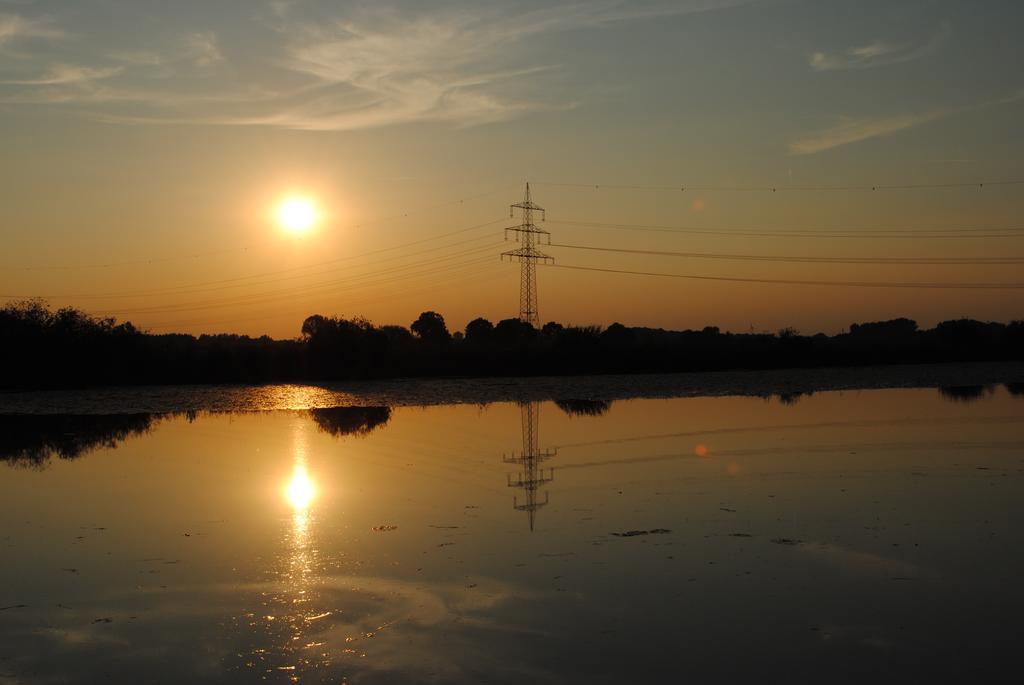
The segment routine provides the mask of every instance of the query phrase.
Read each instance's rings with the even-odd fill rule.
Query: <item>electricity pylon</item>
[[[502,259],[508,257],[510,261],[518,259],[521,265],[520,306],[519,319],[537,328],[539,324],[537,301],[536,263],[549,261],[554,262],[553,258],[537,250],[535,246],[545,240],[550,245],[550,233],[537,227],[533,222],[533,214],[536,210],[541,213],[542,221],[546,218],[544,209],[532,202],[529,183],[527,183],[523,201],[510,205],[510,216],[514,216],[514,209],[521,209],[521,223],[517,226],[510,227],[505,230],[505,237],[507,241],[509,232],[513,232],[521,247],[501,254]]]
[[[539,414],[539,402],[521,402],[522,452],[503,457],[503,462],[521,465],[521,472],[514,478],[510,473],[507,477],[508,486],[525,490],[525,501],[520,503],[518,497],[513,498],[513,509],[527,512],[530,530],[534,531],[535,511],[549,503],[548,494],[545,490],[543,502],[537,498],[539,488],[553,480],[553,468],[545,470],[540,464],[556,456],[556,450],[546,450],[541,452],[538,448]]]

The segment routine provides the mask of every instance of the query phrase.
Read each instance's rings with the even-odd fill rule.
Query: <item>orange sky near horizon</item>
[[[950,318],[1021,320],[1024,188],[1024,183],[1021,85],[1015,69],[1024,50],[1005,30],[1024,10],[1006,1],[974,14],[954,2],[866,2],[855,11],[835,3],[605,1],[583,6],[559,2],[446,8],[397,2],[390,12],[311,3],[269,3],[252,16],[246,4],[229,2],[217,13],[198,2],[190,11],[109,3],[88,14],[51,2],[0,8],[0,106],[5,152],[0,161],[0,302],[34,297],[131,322],[151,332],[236,333],[293,338],[308,314],[363,316],[376,323],[409,325],[422,310],[439,311],[455,331],[479,315],[495,321],[518,314],[519,265],[501,261],[510,204],[521,199],[525,180],[546,212],[556,267],[538,267],[539,319],[561,323],[768,331],[839,332],[853,323],[906,316],[926,327]],[[283,231],[275,213],[284,198],[309,197],[320,213],[309,232]],[[1005,288],[855,287],[836,283],[1010,284]],[[562,268],[567,266],[696,277],[674,278]]]

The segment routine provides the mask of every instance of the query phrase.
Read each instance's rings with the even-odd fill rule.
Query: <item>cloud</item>
[[[409,17],[403,14],[379,12],[322,26],[300,26],[287,48],[285,67],[319,85],[317,95],[268,116],[238,119],[235,123],[264,124],[300,129],[345,130],[419,121],[443,121],[465,126],[506,120],[531,111],[573,108],[574,102],[545,102],[529,97],[529,86],[524,77],[554,68],[547,66],[502,64],[522,53],[517,48],[528,39],[545,34],[606,27],[614,23],[717,9],[742,3],[705,0],[700,2],[662,4],[610,2],[562,5],[503,17],[487,11],[439,13]]]
[[[174,47],[163,51],[149,50],[116,50],[108,53],[109,59],[134,67],[172,67],[186,65],[197,67],[207,67],[225,60],[219,46],[217,34],[212,31],[198,31],[189,33],[175,40]],[[165,71],[158,72],[165,76],[170,72]]]
[[[957,107],[938,108],[919,113],[908,113],[875,117],[857,118],[845,116],[841,117],[836,124],[821,130],[804,135],[789,144],[789,153],[795,155],[803,155],[814,154],[838,147],[870,139],[887,136],[941,119],[968,112],[981,110],[1018,101],[1024,99],[1024,90],[999,99]]]
[[[55,38],[63,36],[63,32],[53,27],[48,20],[27,18],[16,14],[0,13],[0,46],[19,39],[46,38]]]
[[[91,105],[89,115],[107,121],[268,126],[293,129],[343,131],[418,122],[442,122],[461,127],[508,120],[530,112],[567,110],[577,105],[571,99],[551,99],[546,81],[566,68],[562,65],[545,63],[531,55],[532,41],[565,32],[605,29],[621,23],[716,10],[746,4],[754,0],[604,0],[564,3],[524,12],[493,4],[441,9],[387,10],[379,6],[321,17],[312,22],[306,6],[281,0],[270,5],[278,18],[263,41],[265,61],[257,70],[241,64],[232,73],[233,83],[221,84],[219,104],[198,104],[195,91],[216,86],[211,80],[193,81],[183,65],[204,68],[225,60],[214,32],[188,33],[178,54],[144,50],[107,51],[106,57],[126,67],[113,84],[88,88],[69,88],[70,80],[22,80],[20,85],[49,86],[46,91],[9,93],[0,100],[8,104]],[[270,94],[254,103],[249,93]],[[130,109],[117,105],[131,101]]]
[[[293,6],[297,4],[298,0],[272,0],[269,4],[272,13],[279,18],[284,18],[288,16],[291,11]]]
[[[817,51],[810,54],[808,58],[809,64],[814,71],[829,71],[871,68],[912,61],[930,55],[943,44],[951,34],[950,24],[943,24],[936,33],[923,42],[892,43],[877,41],[858,47],[832,53]]]
[[[159,66],[165,64],[167,60],[164,56],[159,53],[152,51],[139,50],[135,51],[113,51],[109,53],[109,58],[118,62],[134,66]]]
[[[188,34],[185,39],[185,53],[194,65],[204,67],[222,61],[224,58],[219,48],[216,34],[210,30],[203,32],[196,32]]]
[[[907,114],[884,117],[859,119],[848,117],[841,117],[838,123],[826,129],[809,134],[791,143],[789,147],[791,154],[798,155],[813,154],[837,147],[869,139],[888,135],[936,120],[949,114],[949,110],[936,110],[920,114]]]
[[[66,64],[59,64],[53,66],[43,75],[35,79],[13,80],[5,81],[5,84],[42,86],[78,84],[108,78],[115,75],[121,71],[121,67],[94,67]]]

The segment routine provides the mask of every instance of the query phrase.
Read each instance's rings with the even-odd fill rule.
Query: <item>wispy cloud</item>
[[[815,51],[808,56],[809,65],[816,71],[828,71],[858,69],[863,69],[907,62],[922,58],[936,51],[951,35],[950,24],[944,24],[926,40],[895,43],[878,40],[864,45],[836,52]]]
[[[24,17],[16,14],[0,13],[0,46],[21,39],[46,38],[57,38],[65,34],[55,27],[49,20]]]
[[[516,48],[532,37],[561,32],[600,28],[621,22],[712,10],[745,3],[741,0],[698,0],[690,2],[658,3],[595,2],[556,6],[505,17],[484,10],[437,13],[410,17],[404,14],[378,12],[321,26],[300,25],[293,27],[283,66],[314,81],[312,96],[267,116],[240,118],[235,123],[276,125],[295,129],[344,130],[418,121],[443,121],[465,126],[506,120],[530,111],[572,108],[573,101],[549,102],[530,97],[523,77],[554,68],[550,65],[510,64],[524,53]]]
[[[105,57],[125,67],[110,84],[89,88],[71,88],[72,78],[23,79],[21,85],[38,87],[38,92],[9,93],[0,100],[9,103],[89,104],[91,115],[114,121],[257,125],[310,130],[348,130],[427,121],[468,126],[511,119],[528,112],[569,109],[577,104],[569,98],[552,99],[549,88],[537,87],[537,77],[550,80],[570,67],[537,60],[531,52],[535,40],[565,32],[605,29],[628,22],[716,10],[746,4],[755,0],[600,0],[564,3],[524,12],[511,11],[506,5],[474,5],[442,9],[389,10],[378,7],[365,10],[330,10],[313,20],[306,6],[285,0],[274,0],[269,8],[277,18],[265,42],[265,69],[255,70],[236,64],[229,83],[222,83],[220,107],[195,105],[193,87],[210,88],[210,80],[200,84],[179,77],[183,67],[204,68],[226,61],[214,32],[189,33],[177,55],[146,49],[108,52]],[[127,100],[136,104],[128,111],[115,105]],[[273,94],[254,103],[250,93]],[[96,81],[107,67],[93,67]],[[79,83],[84,83],[89,72],[81,71]],[[230,93],[240,93],[236,102],[230,102]],[[96,110],[105,100],[111,106]]]
[[[791,153],[795,155],[813,154],[837,147],[873,138],[885,136],[933,121],[949,115],[952,111],[940,109],[918,114],[905,114],[873,118],[841,117],[837,123],[825,129],[811,133],[791,143],[789,147]]]
[[[118,50],[114,50],[107,55],[110,59],[123,64],[134,66],[159,66],[167,63],[167,58],[159,52],[143,50],[126,51]]]
[[[843,116],[832,126],[805,135],[790,143],[789,150],[792,155],[801,155],[814,154],[838,147],[866,140],[890,135],[944,118],[972,111],[976,111],[1024,100],[1024,91],[1019,91],[1005,97],[973,104],[954,107],[936,108],[922,112],[859,118]]]
[[[40,77],[32,79],[12,80],[5,81],[2,83],[17,85],[28,85],[41,86],[78,84],[112,77],[121,71],[121,67],[95,67],[67,64],[59,64],[53,66]]]
[[[216,34],[211,31],[189,33],[185,38],[185,53],[194,65],[204,67],[222,61],[224,58],[220,50]]]
[[[220,48],[218,36],[215,31],[198,31],[185,34],[171,43],[171,47],[160,50],[115,50],[108,53],[108,59],[133,67],[169,67],[187,65],[197,67],[207,67],[226,60]]]

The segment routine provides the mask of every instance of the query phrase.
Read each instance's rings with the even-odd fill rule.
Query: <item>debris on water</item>
[[[453,545],[456,543],[452,542],[446,542],[444,543],[438,544],[437,547],[443,547]]]
[[[748,533],[739,532],[735,532],[728,535],[732,536],[730,537],[747,538],[751,538],[754,536]]]
[[[655,528],[657,529],[645,530],[633,530],[622,532],[614,532],[610,534],[619,537],[627,537],[642,536],[654,534],[666,534],[671,533],[671,530],[662,528]]]
[[[382,525],[380,526],[375,526],[371,529],[376,532],[387,532],[392,531],[397,529],[399,527],[396,525]]]
[[[468,589],[476,588],[477,586],[476,582],[468,585],[465,587]]]
[[[790,546],[794,546],[803,544],[803,541],[798,539],[784,538],[775,538],[770,541],[776,544]]]
[[[78,569],[76,568],[63,568],[62,570],[66,572],[73,573],[78,573]]]
[[[108,624],[113,622],[113,619],[108,617],[101,617],[103,618],[98,618],[92,621],[93,624],[100,624],[98,623]]]
[[[184,537],[191,537],[191,534],[187,532],[185,534],[184,532]]]
[[[729,508],[723,507],[718,508],[722,511],[732,513],[736,513],[736,509]]]
[[[12,605],[0,607],[0,611],[22,608],[26,608],[29,606],[25,604],[16,604]]]

